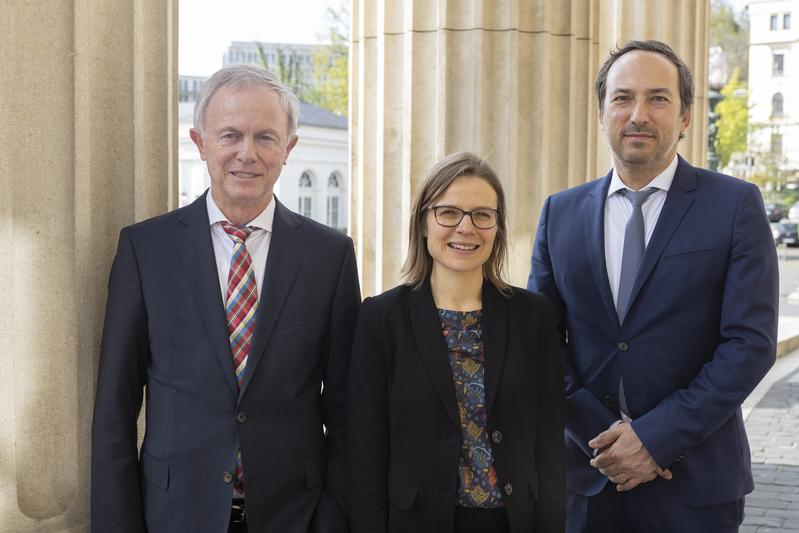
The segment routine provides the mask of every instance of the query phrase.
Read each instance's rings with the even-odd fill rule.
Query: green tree
[[[709,25],[709,46],[720,46],[726,55],[727,72],[731,71],[733,66],[739,68],[739,79],[748,80],[749,19],[747,10],[742,10],[737,16],[726,0],[712,0]]]
[[[335,7],[328,6],[326,13],[328,23],[327,34],[322,36],[322,40],[329,41],[329,45],[315,51],[312,58],[313,64],[313,79],[306,94],[306,101],[314,104],[343,116],[347,116],[348,110],[349,80],[349,11],[347,2],[342,1]]]
[[[302,100],[346,117],[348,111],[349,73],[348,57],[349,53],[349,11],[347,1],[341,0],[336,7],[327,6],[326,14],[329,24],[324,34],[317,38],[329,43],[313,52],[311,60],[312,64],[310,68],[303,65],[301,57],[290,49],[278,48],[274,70],[276,75]],[[265,68],[268,63],[261,45],[257,44],[261,66]]]
[[[278,47],[276,51],[276,58],[274,71],[278,78],[298,96],[302,100],[306,100],[306,95],[308,88],[309,81],[302,68],[301,57],[292,50]],[[263,68],[267,68],[268,63],[262,45],[256,42],[259,58],[259,62]]]
[[[733,153],[745,151],[747,146],[748,120],[748,107],[746,85],[739,80],[739,69],[735,68],[728,82],[721,91],[723,98],[717,105],[715,110],[719,117],[716,123],[717,129],[714,146],[719,157],[721,169],[727,165]]]

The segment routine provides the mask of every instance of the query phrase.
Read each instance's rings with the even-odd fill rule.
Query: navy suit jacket
[[[604,207],[611,176],[552,195],[544,205],[539,224],[528,286],[550,296],[563,337],[567,403],[567,487],[588,497],[601,491],[608,479],[588,464],[592,453],[587,442],[619,418],[619,379],[623,377],[625,396],[636,433],[659,466],[671,468],[675,478],[667,482],[680,500],[693,505],[708,505],[735,500],[753,490],[748,444],[740,406],[775,361],[778,308],[778,276],[776,251],[758,188],[744,181],[694,167],[681,159],[637,276],[624,324],[618,322],[606,271],[604,244]]]
[[[348,365],[360,298],[352,241],[344,235],[291,212],[277,202],[254,335],[242,390],[238,393],[204,195],[191,205],[123,229],[110,279],[92,432],[92,529],[99,532],[227,532],[232,496],[231,476],[238,448],[242,452],[249,529],[254,532],[307,532],[312,522],[346,529],[346,430]],[[139,455],[137,451],[136,423],[145,389],[146,393],[146,431]]]

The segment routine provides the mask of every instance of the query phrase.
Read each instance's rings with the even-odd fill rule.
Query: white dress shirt
[[[227,286],[230,267],[234,246],[234,242],[222,227],[223,222],[229,222],[214,201],[210,189],[206,197],[206,201],[213,245],[223,306],[226,304]],[[251,221],[245,225],[254,229],[245,244],[252,261],[256,283],[258,297],[260,298],[266,262],[270,245],[272,228],[275,210],[274,196],[265,209]]]
[[[614,166],[606,200],[604,212],[604,237],[605,259],[612,296],[615,304],[617,300],[620,280],[626,223],[632,212],[632,206],[628,198],[616,193],[622,189],[629,189],[620,179]],[[650,195],[642,205],[645,233],[645,244],[648,245],[674,177],[678,163],[678,158],[676,154],[674,159],[668,167],[651,181],[644,189],[652,187],[659,189]]]

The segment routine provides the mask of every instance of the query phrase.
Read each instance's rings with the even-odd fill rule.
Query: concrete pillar
[[[89,531],[89,437],[99,345],[109,269],[120,227],[165,211],[177,204],[177,90],[177,0],[76,0],[72,2],[17,2],[2,0],[0,4],[0,125],[0,299],[0,469],[0,530],[34,532]]]
[[[548,194],[602,176],[610,167],[609,149],[599,128],[593,86],[595,75],[613,45],[632,39],[658,38],[671,44],[695,72],[697,91],[693,124],[679,151],[691,161],[702,165],[706,149],[706,84],[708,0],[530,0],[355,0],[352,11],[351,86],[352,195],[351,228],[356,243],[364,294],[374,294],[396,285],[407,248],[408,216],[412,199],[427,171],[442,156],[458,150],[471,150],[488,158],[502,179],[508,200],[511,248],[509,274],[512,284],[525,285],[539,208]]]

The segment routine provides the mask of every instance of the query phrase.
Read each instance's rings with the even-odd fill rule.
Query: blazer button
[[[612,396],[608,395],[604,397],[604,402],[603,402],[605,406],[611,409],[615,409],[616,407],[616,402]]]
[[[497,444],[501,443],[503,439],[503,435],[501,431],[497,430],[494,430],[491,435],[492,441],[496,444]]]
[[[224,472],[223,475],[223,479],[224,483],[228,484],[232,482],[234,478],[233,474],[229,472]]]
[[[624,341],[620,341],[617,345],[618,350],[622,352],[625,352],[629,350],[629,345],[628,343]]]
[[[509,496],[512,494],[513,490],[513,488],[512,483],[508,482],[504,485],[503,489],[505,494]]]
[[[247,416],[245,412],[238,412],[236,415],[236,421],[240,423],[242,423],[246,422],[247,418]]]

